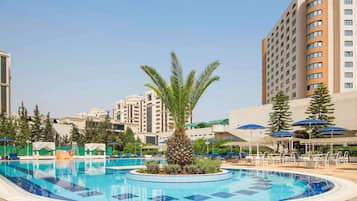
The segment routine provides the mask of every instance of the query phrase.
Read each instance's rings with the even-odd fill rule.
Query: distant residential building
[[[72,124],[76,126],[79,130],[83,131],[85,128],[86,122],[88,119],[89,118],[73,117],[63,117],[59,119],[56,121],[60,124]],[[110,121],[111,125],[111,131],[114,132],[123,132],[125,129],[126,128],[124,124],[123,123],[116,120],[111,119]],[[91,121],[98,122],[98,123],[103,121],[103,118],[90,118]]]
[[[124,123],[128,127],[129,127],[136,133],[152,133],[156,134],[166,132],[172,132],[174,129],[174,122],[169,112],[160,98],[152,91],[147,91],[143,96],[135,95],[129,96],[122,100],[117,101],[115,106],[113,109],[113,117],[114,119]],[[191,118],[186,121],[191,123]]]
[[[5,51],[0,50],[0,80],[1,84],[0,93],[0,112],[9,115],[11,114],[11,90],[10,92],[11,86],[11,76],[10,72],[11,66],[11,58],[10,54],[5,52]]]
[[[89,112],[77,113],[76,116],[80,118],[95,118],[102,119],[106,118],[109,114],[109,111],[104,110],[106,109],[100,108],[91,108]]]
[[[288,7],[281,16],[268,35],[262,40],[262,104],[269,104],[278,91],[282,90],[292,99],[298,99],[311,96],[316,88],[322,84],[326,85],[331,93],[337,93],[351,91],[357,89],[357,51],[356,47],[357,39],[357,0],[292,0]]]

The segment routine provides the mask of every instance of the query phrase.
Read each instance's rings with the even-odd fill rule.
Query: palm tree
[[[141,66],[141,68],[151,79],[153,83],[149,83],[144,86],[146,86],[154,91],[161,99],[169,111],[173,118],[175,125],[174,135],[168,139],[167,148],[167,160],[169,164],[178,164],[182,166],[193,163],[193,147],[190,140],[185,133],[185,123],[192,116],[192,112],[198,101],[209,85],[210,85],[214,82],[219,80],[219,76],[212,76],[213,72],[216,70],[220,63],[215,61],[208,65],[198,78],[196,81],[195,76],[196,72],[193,70],[189,73],[187,79],[184,81],[182,68],[174,52],[171,52],[171,59],[172,61],[170,83],[167,83],[163,77],[152,67],[145,65]]]

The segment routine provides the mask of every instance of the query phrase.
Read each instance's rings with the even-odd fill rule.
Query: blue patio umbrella
[[[344,135],[347,130],[347,129],[340,127],[333,126],[329,127],[326,127],[321,129],[321,132],[317,135],[319,136],[330,135],[332,139],[334,135]],[[330,146],[331,152],[332,154],[333,152],[333,144],[332,142]]]
[[[6,145],[5,147],[6,142],[12,141],[12,139],[11,138],[3,137],[5,138],[0,138],[0,141],[4,142],[4,151],[3,156],[7,155],[6,154]]]
[[[229,141],[238,141],[239,139],[235,137],[227,137],[229,138],[225,138],[224,140]],[[232,145],[230,146],[231,148],[231,153],[232,151]]]
[[[238,129],[250,130],[250,134],[249,149],[249,155],[253,154],[252,153],[251,140],[252,142],[252,130],[259,129],[265,129],[265,127],[257,124],[248,124],[238,127]],[[257,149],[258,149],[258,145],[257,144]],[[257,151],[258,154],[258,150]]]
[[[296,122],[291,125],[296,126],[309,126],[307,127],[316,126],[324,126],[329,124],[329,123],[323,120],[317,119],[306,119],[304,120],[303,120]],[[311,132],[309,132],[309,153],[311,153]]]
[[[292,137],[293,135],[293,133],[289,131],[282,130],[280,131],[276,131],[272,133],[272,136],[275,137]]]

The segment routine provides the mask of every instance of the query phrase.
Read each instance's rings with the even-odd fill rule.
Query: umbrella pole
[[[330,146],[331,154],[333,154],[333,144],[332,142]],[[331,140],[333,137],[333,131],[332,129],[331,136]]]
[[[250,135],[249,148],[249,156],[253,155],[252,154],[252,149],[251,145],[252,137],[252,131],[250,131]]]

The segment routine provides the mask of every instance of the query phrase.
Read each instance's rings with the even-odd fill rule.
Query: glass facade
[[[7,78],[6,73],[6,65],[7,65],[6,61],[6,57],[4,56],[2,56],[1,59],[1,83],[6,83],[7,81],[6,76]]]
[[[152,131],[152,106],[148,106],[147,109],[147,119],[146,117],[147,121],[147,127],[146,131],[149,133],[153,132]]]

